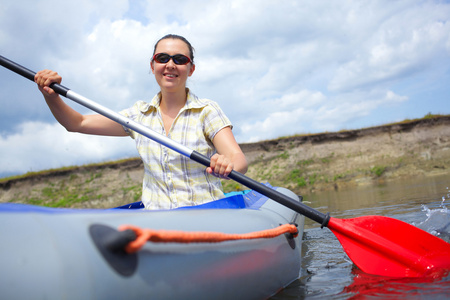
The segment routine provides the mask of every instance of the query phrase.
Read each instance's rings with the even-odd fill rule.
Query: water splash
[[[419,224],[414,225],[432,234],[441,238],[450,243],[450,211],[447,206],[448,202],[446,200],[450,199],[450,194],[449,187],[447,187],[447,192],[445,196],[442,196],[442,200],[438,208],[430,208],[426,205],[422,205],[422,211],[426,212],[427,219]]]

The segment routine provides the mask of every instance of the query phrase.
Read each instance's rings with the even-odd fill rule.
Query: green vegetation
[[[413,122],[423,120],[438,118],[443,117],[449,116],[450,115],[433,114],[430,112],[427,114],[422,118],[410,119],[406,119],[402,121],[398,122],[390,123],[383,125],[385,126],[389,125],[404,124]]]
[[[321,158],[321,162],[325,164],[329,164],[334,156],[334,152],[329,155],[329,156]]]
[[[299,187],[303,187],[307,184],[305,179],[303,175],[302,177],[302,171],[299,169],[294,169],[288,174],[287,178],[286,178],[288,182],[293,182]]]
[[[380,177],[386,170],[386,166],[374,166],[370,171],[378,177]]]
[[[130,193],[134,195],[133,198],[133,202],[135,202],[140,201],[142,194],[142,186],[140,185],[132,185],[134,186],[126,187],[122,187],[121,189],[124,195],[128,194]]]
[[[222,180],[222,184],[224,192],[227,193],[234,191],[240,191],[247,190],[248,188],[232,180]]]
[[[140,184],[133,184],[133,181],[127,175],[125,179],[120,179],[120,185],[116,187],[111,187],[105,186],[103,169],[97,170],[95,168],[89,171],[83,169],[69,175],[56,177],[38,184],[30,191],[25,192],[19,191],[14,196],[14,202],[51,207],[92,207],[97,205],[102,206],[100,203],[104,203],[102,207],[112,207],[108,205],[108,199],[113,198],[124,199],[124,204],[139,201],[142,194],[142,188]]]
[[[136,161],[138,158],[131,158],[123,159],[111,162],[112,161],[97,163],[87,164],[79,166],[68,166],[64,167],[45,170],[35,172],[31,171],[21,175],[12,176],[0,178],[0,183],[5,182],[9,180],[14,180],[31,177],[44,177],[50,174],[61,173],[67,172],[68,173],[77,170],[81,168],[88,169],[96,169],[109,166],[112,164],[121,164],[130,161]],[[76,177],[78,175],[69,175]],[[73,179],[75,178],[70,178]]]
[[[283,159],[288,159],[289,157],[289,155],[287,151],[284,151],[283,153],[278,156],[279,157]]]
[[[29,204],[45,206],[50,207],[70,207],[77,203],[83,202],[92,199],[92,195],[94,191],[87,189],[82,190],[70,188],[70,187],[66,185],[64,181],[58,186],[54,187],[50,184],[46,187],[41,190],[41,195],[37,196],[33,196],[26,199]]]
[[[345,177],[343,174],[336,174],[335,176],[334,174],[333,181],[336,181]]]
[[[307,166],[313,163],[314,161],[313,159],[310,159],[306,160],[302,160],[298,162],[297,161],[297,165],[302,166]]]

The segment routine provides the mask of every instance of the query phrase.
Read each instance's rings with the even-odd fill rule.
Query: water
[[[320,225],[310,220],[306,220],[303,242],[303,266],[300,278],[271,299],[406,299],[450,299],[450,275],[442,279],[416,278],[395,279],[387,277],[369,275],[357,270],[344,252],[341,245],[329,229],[320,229]],[[307,205],[323,212],[329,212],[335,218],[350,218],[367,215],[382,215],[398,219],[414,225],[443,239],[450,243],[450,175],[436,177],[387,182],[372,186],[359,187],[351,190],[326,192],[319,193],[307,196],[304,200]]]

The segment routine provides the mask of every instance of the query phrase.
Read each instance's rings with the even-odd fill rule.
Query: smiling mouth
[[[164,74],[164,76],[170,78],[175,78],[179,76],[175,74],[174,74]]]

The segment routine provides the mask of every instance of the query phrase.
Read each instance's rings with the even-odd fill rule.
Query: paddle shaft
[[[190,149],[178,143],[163,135],[159,134],[144,126],[94,102],[57,83],[53,83],[49,86],[57,93],[104,116],[161,144],[209,168],[211,162],[209,158],[198,152]],[[326,227],[330,218],[328,214],[324,214],[305,205],[242,174],[233,170],[228,177],[245,186],[260,193],[277,202],[319,223]],[[33,81],[36,73],[0,55],[0,64],[6,68],[32,81]]]

